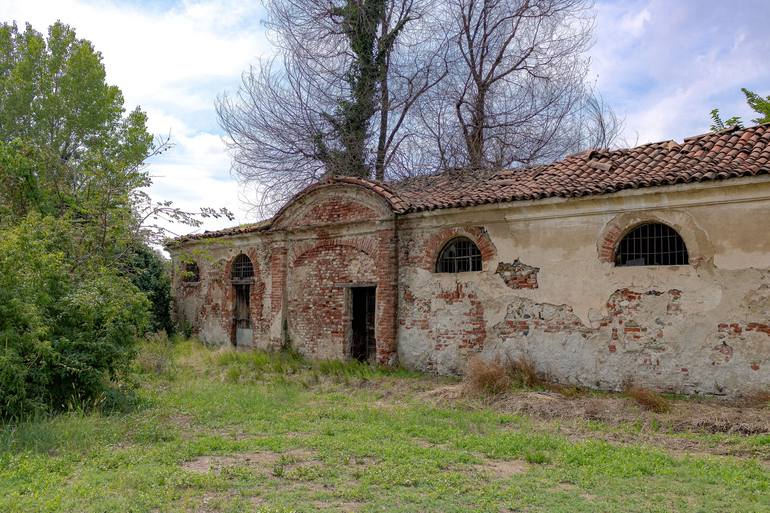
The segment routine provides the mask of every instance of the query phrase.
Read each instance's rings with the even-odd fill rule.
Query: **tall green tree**
[[[120,88],[107,83],[102,57],[89,41],[77,38],[73,29],[57,21],[44,36],[28,25],[22,31],[14,24],[0,24],[0,342],[0,417],[24,417],[40,411],[53,411],[79,403],[92,404],[109,392],[111,384],[128,370],[135,351],[135,340],[148,329],[171,329],[169,278],[167,263],[151,248],[165,233],[158,220],[162,218],[199,226],[201,217],[230,215],[228,211],[203,208],[199,213],[182,211],[169,202],[153,202],[145,190],[152,182],[144,163],[168,148],[167,141],[156,141],[147,129],[147,117],[140,109],[126,110]]]
[[[152,182],[144,164],[170,147],[167,140],[155,140],[147,128],[147,115],[139,108],[127,111],[120,88],[108,83],[102,57],[89,41],[77,37],[74,29],[58,21],[44,35],[28,25],[22,30],[15,24],[0,24],[0,224],[13,225],[33,212],[63,220],[69,234],[61,248],[71,273],[85,275],[97,268],[108,267],[128,278],[152,299],[154,306],[154,327],[170,328],[168,281],[163,278],[164,266],[162,259],[147,245],[160,243],[166,233],[160,218],[199,227],[202,217],[232,216],[224,209],[202,208],[200,212],[186,212],[167,202],[153,202],[145,190]]]
[[[146,126],[147,116],[138,108],[126,113],[122,94],[116,86],[107,84],[101,54],[86,40],[78,39],[73,28],[58,22],[50,27],[47,38],[28,25],[23,32],[14,24],[0,24],[0,99],[0,142],[4,156],[3,179],[17,182],[20,187],[11,198],[5,197],[3,203],[18,215],[33,210],[70,220],[81,228],[77,246],[82,255],[91,255],[107,261],[120,254],[122,245],[129,236],[132,222],[132,193],[150,183],[143,166],[146,159],[157,149]],[[9,159],[23,166],[9,165]]]

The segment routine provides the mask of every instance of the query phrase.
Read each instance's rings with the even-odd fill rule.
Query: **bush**
[[[504,392],[510,389],[513,384],[509,371],[498,361],[487,361],[477,356],[469,360],[465,376],[466,384],[473,390],[480,393],[496,395]]]
[[[655,392],[638,386],[628,386],[625,391],[626,395],[633,399],[644,409],[658,413],[664,413],[670,411],[670,405],[666,398]]]
[[[136,338],[142,334],[149,319],[147,299],[126,279],[104,269],[72,269],[72,262],[68,262],[59,248],[66,247],[67,225],[63,222],[37,216],[31,216],[15,227],[0,231],[0,386],[0,417],[22,418],[45,411],[58,410],[85,404],[94,404],[104,395],[108,387],[127,371],[134,356]]]
[[[122,259],[121,274],[131,280],[134,285],[147,296],[151,304],[151,313],[150,330],[154,332],[164,331],[168,334],[174,334],[174,325],[171,318],[171,298],[170,263],[158,252],[144,244],[136,243],[127,248]]]

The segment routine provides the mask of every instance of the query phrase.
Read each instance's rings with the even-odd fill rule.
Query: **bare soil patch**
[[[528,471],[530,467],[529,463],[519,460],[496,460],[486,459],[484,463],[474,466],[475,470],[488,474],[489,474],[498,479],[507,479],[515,475],[524,473]]]
[[[211,472],[218,474],[228,467],[248,467],[267,473],[271,473],[276,465],[282,461],[287,461],[286,466],[294,467],[313,458],[313,453],[303,450],[293,450],[282,453],[269,452],[241,453],[230,455],[212,455],[202,456],[183,463],[181,468],[191,472],[203,474]]]

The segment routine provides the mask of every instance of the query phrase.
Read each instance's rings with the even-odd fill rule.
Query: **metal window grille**
[[[198,265],[194,262],[189,262],[185,264],[183,279],[184,282],[198,282],[200,278],[200,274]]]
[[[239,254],[235,259],[232,266],[231,277],[233,281],[249,281],[254,275],[254,271],[252,263],[246,254]]]
[[[482,271],[482,260],[480,251],[476,245],[470,240],[466,238],[458,238],[449,242],[441,252],[437,264],[436,271],[440,273],[453,273],[475,271]]]
[[[688,253],[684,242],[680,235],[672,228],[664,224],[656,223],[647,223],[635,228],[622,239],[616,251],[615,260],[616,266],[652,266],[685,265],[689,263]]]

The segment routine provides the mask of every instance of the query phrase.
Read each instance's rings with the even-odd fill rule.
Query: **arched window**
[[[687,265],[689,261],[687,249],[684,240],[672,227],[659,223],[647,223],[636,227],[621,240],[616,250],[615,257],[615,266],[654,266]]]
[[[250,281],[254,275],[254,271],[252,263],[248,256],[242,253],[235,257],[232,265],[231,278],[234,281]]]
[[[452,273],[474,271],[482,271],[482,260],[480,251],[474,242],[467,238],[463,237],[459,237],[448,242],[441,251],[436,266],[436,272],[443,273]]]
[[[190,283],[194,283],[199,282],[200,278],[200,272],[197,263],[192,262],[185,263],[183,276],[182,278],[184,282]]]

